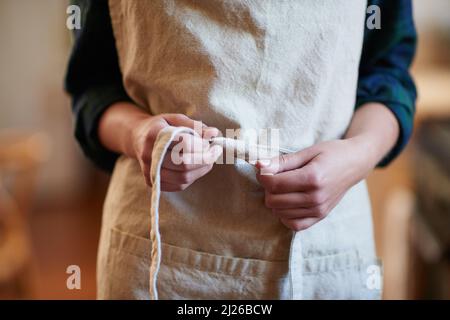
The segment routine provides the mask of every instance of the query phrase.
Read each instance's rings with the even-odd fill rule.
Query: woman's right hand
[[[186,133],[179,135],[178,139],[174,141],[165,156],[162,165],[160,175],[162,191],[181,191],[185,189],[198,179],[207,174],[212,168],[214,163],[221,154],[221,148],[209,146],[208,139],[216,136],[220,133],[217,128],[207,127],[183,114],[163,114],[155,116],[150,116],[137,122],[133,134],[133,143],[134,153],[140,164],[142,172],[148,185],[151,185],[150,171],[153,147],[159,132],[167,126],[186,127],[195,129],[199,136]],[[174,146],[179,143],[176,150],[182,150],[182,154],[172,152]]]
[[[186,127],[196,130],[199,135],[181,134],[178,141],[173,142],[170,149],[177,145],[177,150],[182,150],[182,154],[177,154],[177,159],[173,158],[174,153],[170,150],[166,154],[162,164],[160,179],[161,179],[161,190],[170,192],[184,190],[198,179],[207,174],[212,168],[214,163],[221,154],[222,150],[219,146],[210,147],[208,141],[212,137],[216,136],[220,133],[217,128],[208,127],[182,114],[163,114],[152,116],[130,103],[124,102],[119,102],[108,108],[101,117],[98,132],[100,140],[104,146],[113,151],[125,154],[138,160],[147,185],[151,186],[150,172],[153,147],[159,132],[167,126]],[[181,155],[181,165],[179,160]]]

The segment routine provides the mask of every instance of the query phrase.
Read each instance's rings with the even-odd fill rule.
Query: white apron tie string
[[[150,280],[150,298],[153,300],[158,300],[157,279],[160,267],[162,250],[161,249],[161,238],[159,228],[159,208],[161,189],[160,173],[164,157],[170,145],[179,134],[184,133],[198,135],[193,129],[185,127],[178,127],[168,126],[161,130],[158,135],[153,147],[150,174],[152,186],[151,207],[151,227],[150,236],[152,245],[151,252],[151,260],[149,282]],[[233,150],[236,157],[246,161],[249,159],[249,149],[254,147],[263,152],[270,152],[265,154],[270,154],[271,149],[267,146],[257,145],[246,145],[245,141],[220,137],[215,137],[210,140],[210,145],[220,145],[224,150]],[[289,272],[290,282],[292,288],[293,284],[291,268],[295,269],[297,274],[299,271],[297,262],[293,268],[292,258],[290,255]],[[291,246],[291,253],[294,243],[295,237],[294,235]],[[287,153],[288,151],[284,150],[280,153]],[[291,298],[294,298],[293,294],[291,292]],[[256,154],[261,154],[258,150]]]

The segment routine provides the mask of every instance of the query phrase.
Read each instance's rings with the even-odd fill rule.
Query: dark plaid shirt
[[[65,83],[66,89],[72,97],[72,108],[75,120],[75,135],[87,157],[91,159],[101,168],[111,172],[118,155],[104,148],[100,142],[97,133],[98,122],[102,114],[111,104],[121,101],[131,101],[123,86],[109,13],[107,0],[79,0],[74,2],[82,8],[82,28],[75,31],[75,41],[68,65]],[[417,37],[413,20],[411,0],[369,0],[367,5],[378,5],[381,13],[381,29],[365,29],[362,55],[360,61],[356,108],[367,102],[381,102],[392,111],[399,123],[400,133],[397,143],[385,158],[380,162],[379,166],[384,166],[394,159],[406,145],[411,136],[415,109],[416,91],[414,83],[408,70],[415,52]]]

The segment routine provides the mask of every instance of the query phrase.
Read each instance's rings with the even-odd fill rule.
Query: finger
[[[172,126],[181,127],[179,126],[190,128],[194,130],[197,134],[201,136],[202,134],[203,128],[205,127],[203,123],[199,121],[194,120],[183,114],[163,114],[162,117]]]
[[[310,207],[304,207],[286,209],[282,209],[278,208],[272,209],[272,213],[276,216],[280,218],[284,218],[291,219],[299,218],[314,217],[320,219],[325,218],[342,198],[344,194],[339,194],[333,197],[328,200],[318,205]]]
[[[194,165],[193,170],[197,166],[199,167],[212,164],[216,161],[223,152],[222,148],[215,146],[206,148],[203,153],[181,153],[176,149],[172,150],[166,154],[164,160],[167,166],[170,170],[174,166],[178,166],[179,171],[187,171],[183,169],[192,169],[189,167]]]
[[[173,140],[169,146],[168,150],[174,150],[174,148],[177,152],[192,153],[201,153],[208,149],[209,145],[209,142],[200,136],[187,133],[181,133],[176,135]]]
[[[313,159],[318,153],[313,147],[310,147],[298,152],[280,155],[280,156],[265,160],[257,160],[256,166],[260,171],[264,175],[271,175],[300,168]]]
[[[201,121],[191,119],[191,118],[183,114],[163,114],[162,116],[169,125],[176,126],[181,126],[190,128],[194,130],[199,136],[203,137],[207,140],[211,139],[210,138],[218,136],[220,132],[217,128],[208,126]]]
[[[213,127],[204,127],[203,129],[202,136],[204,140],[208,141],[211,139],[220,135],[220,131],[217,128]]]
[[[213,165],[202,167],[194,170],[186,171],[177,171],[165,169],[161,170],[161,181],[172,184],[190,184],[192,183],[210,171]]]
[[[209,164],[204,163],[202,154],[191,154],[191,153],[179,155],[172,155],[172,152],[167,152],[163,160],[162,168],[171,170],[180,171],[188,171],[198,169]]]
[[[306,218],[302,219],[280,219],[281,222],[288,228],[298,232],[309,228],[316,223],[320,221],[320,219],[316,218]]]
[[[272,213],[276,216],[283,218],[296,218],[315,217],[321,219],[325,218],[333,207],[333,202],[327,202],[313,207],[305,208],[283,209],[272,209]]]
[[[273,175],[262,175],[258,173],[256,177],[260,184],[271,193],[278,194],[296,192],[305,192],[313,190],[318,190],[322,188],[324,184],[324,178],[320,169],[313,161],[311,163],[299,169],[280,173]]]
[[[322,199],[322,195],[317,195],[314,193],[296,192],[279,194],[275,194],[265,191],[265,207],[272,209],[285,209],[306,208],[313,207],[321,204],[327,199]]]

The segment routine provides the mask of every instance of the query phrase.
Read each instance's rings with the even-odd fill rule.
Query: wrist
[[[98,133],[101,143],[108,149],[115,152],[124,154],[128,156],[134,157],[133,140],[134,142],[134,131],[141,121],[150,117],[149,115],[132,103],[126,102],[119,102],[110,106],[103,114],[99,122]]]
[[[139,146],[140,146],[139,140],[140,142],[146,134],[149,120],[153,117],[147,114],[137,114],[130,118],[127,124],[128,128],[126,138],[124,139],[122,148],[123,148],[125,154],[133,158],[137,158],[140,152]]]
[[[353,157],[355,166],[361,168],[365,171],[368,172],[374,169],[383,156],[382,152],[374,139],[367,134],[362,134],[349,138],[345,139],[351,146],[351,154]]]
[[[358,108],[354,115],[351,123],[346,133],[345,138],[350,141],[355,147],[356,152],[370,165],[372,170],[377,165],[394,146],[399,136],[399,126],[397,120],[391,111],[382,103],[366,103]]]

